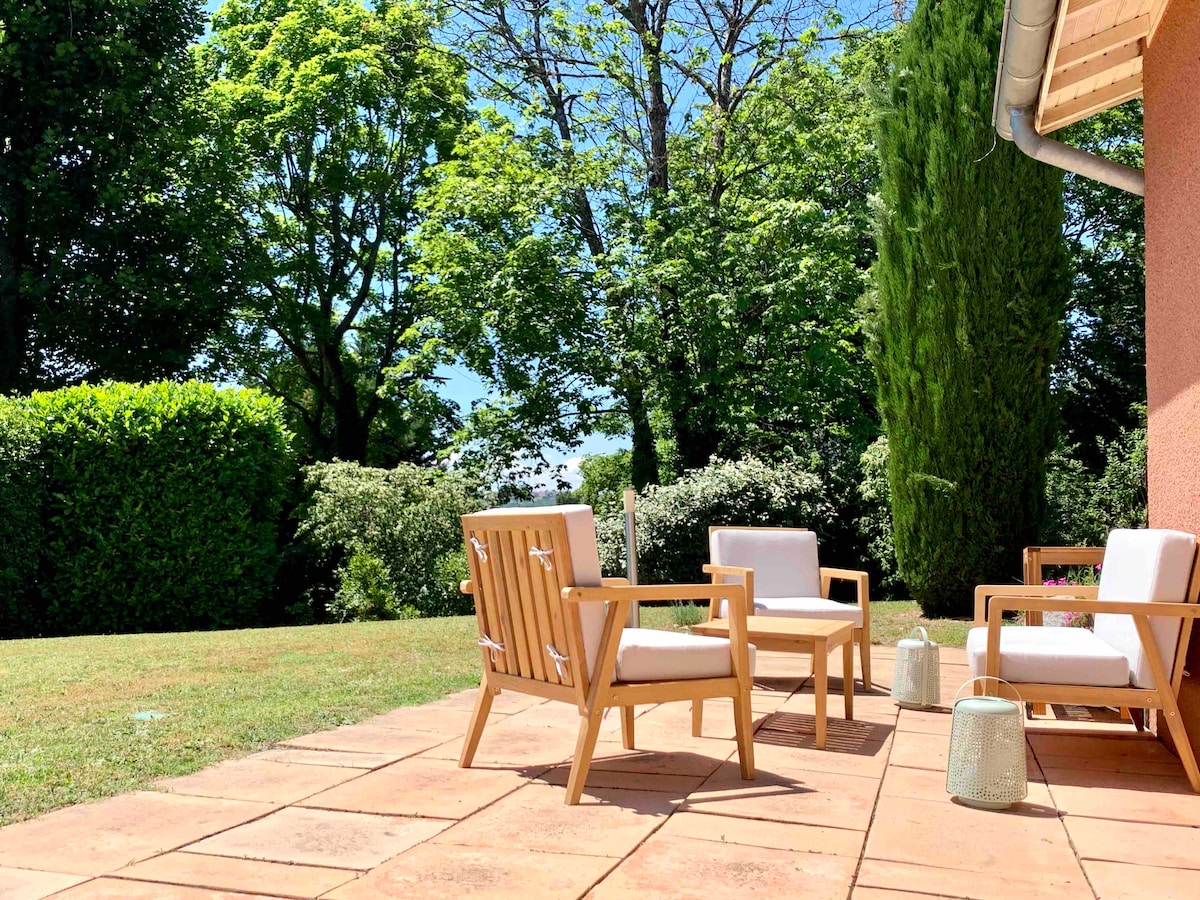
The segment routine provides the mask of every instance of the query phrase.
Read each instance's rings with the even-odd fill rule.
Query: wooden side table
[[[827,736],[827,704],[828,654],[839,646],[843,648],[843,689],[846,720],[853,720],[853,621],[773,616],[750,616],[746,619],[748,640],[760,650],[811,654],[813,658],[814,685],[816,708],[816,748],[824,750]],[[729,624],[727,619],[715,619],[690,627],[693,634],[729,638]],[[702,719],[702,701],[693,701],[693,734],[699,736]]]

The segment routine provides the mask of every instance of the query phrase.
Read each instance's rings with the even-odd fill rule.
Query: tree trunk
[[[641,491],[649,484],[657,484],[659,480],[658,468],[659,464],[655,437],[649,421],[649,411],[645,401],[643,388],[640,380],[626,379],[624,387],[625,398],[632,427],[631,475],[634,489]]]
[[[28,387],[25,381],[31,311],[27,297],[21,285],[23,267],[20,249],[12,247],[9,234],[0,237],[0,395],[9,395],[22,392]]]

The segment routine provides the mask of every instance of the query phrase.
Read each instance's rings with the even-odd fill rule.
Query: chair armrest
[[[820,567],[819,572],[823,589],[823,593],[828,594],[828,587],[829,581],[834,579],[854,582],[856,586],[856,603],[864,610],[864,625],[869,608],[869,576],[867,572],[859,570],[853,570],[831,567]]]
[[[975,590],[975,614],[974,625],[979,626],[985,625],[987,616],[987,597],[1023,598],[1027,599],[1071,596],[1092,599],[1096,597],[1098,588],[1094,586],[1072,585],[1031,585],[1009,584],[1007,585],[978,585]],[[1028,607],[1017,607],[1007,606],[1006,609],[1023,609]]]
[[[679,585],[632,585],[589,587],[567,587],[562,590],[562,599],[567,602],[627,601],[683,600],[698,599],[726,599],[745,604],[745,589],[743,585],[729,584],[683,584]]]
[[[459,589],[462,594],[474,594],[473,581],[469,580],[462,580],[459,585]]]
[[[745,589],[745,603],[748,610],[753,610],[755,585],[753,568],[714,564],[703,565],[702,570],[707,574],[711,574],[714,585],[727,583],[723,580],[726,576],[733,577],[738,577],[742,579],[742,585]],[[709,602],[709,617],[710,621],[718,617],[719,604],[715,602]]]
[[[1079,546],[1029,546],[1024,549],[1024,555],[1041,557],[1040,562],[1044,565],[1094,565],[1103,561],[1105,547]]]
[[[1200,618],[1200,606],[1188,603],[1143,602],[1088,599],[1068,599],[1060,597],[994,596],[988,606],[989,620],[995,614],[1011,609],[1037,610],[1047,612],[1109,613],[1136,616],[1166,617],[1186,619]]]
[[[753,577],[753,568],[724,565],[712,564],[706,564],[702,566],[702,571],[707,574],[726,576],[745,577]]]
[[[857,580],[863,577],[867,577],[869,573],[859,570],[853,570],[831,567],[820,567],[821,574],[832,578],[843,580]]]
[[[602,585],[606,587],[619,586],[624,586],[629,584],[628,578],[624,577],[605,577],[601,579]]]

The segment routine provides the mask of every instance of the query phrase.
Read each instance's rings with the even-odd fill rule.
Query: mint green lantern
[[[1023,705],[997,696],[975,696],[958,699],[962,690],[985,677],[971,679],[960,688],[954,702],[946,785],[946,790],[966,805],[986,809],[1005,809],[1027,797],[1026,758]],[[990,679],[1006,684],[1002,679]]]
[[[936,705],[940,702],[939,646],[929,639],[925,628],[918,626],[910,633],[909,637],[898,641],[890,696],[903,708],[923,709]]]

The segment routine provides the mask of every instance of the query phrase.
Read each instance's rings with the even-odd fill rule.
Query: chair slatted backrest
[[[598,555],[595,550],[594,526],[589,506],[573,506],[534,511],[508,508],[492,510],[461,517],[485,664],[492,671],[544,683],[572,687],[579,697],[586,691],[589,653],[579,610],[560,599],[565,587],[600,584]],[[590,554],[595,557],[594,565],[589,557],[587,535],[590,528]],[[578,535],[581,548],[573,546],[571,538]]]

